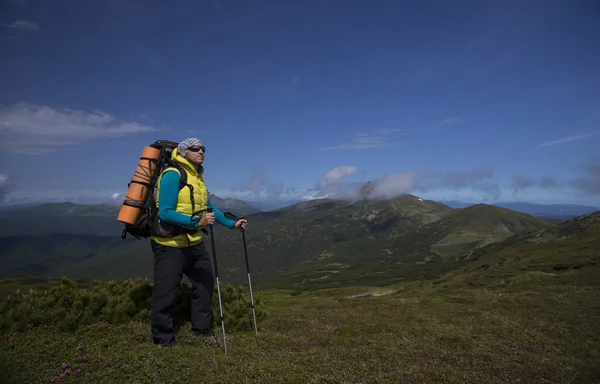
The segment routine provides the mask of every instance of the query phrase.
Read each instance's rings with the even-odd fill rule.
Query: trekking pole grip
[[[230,212],[225,212],[224,215],[227,218],[231,220],[237,221],[241,219],[245,219],[245,217],[244,216],[238,217],[233,214]],[[244,232],[244,229],[240,227],[240,231]]]

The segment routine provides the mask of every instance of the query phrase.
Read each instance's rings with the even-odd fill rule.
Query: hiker
[[[151,244],[154,255],[154,285],[151,301],[151,330],[154,343],[163,346],[172,346],[176,344],[173,323],[174,307],[183,273],[187,276],[192,284],[191,315],[192,331],[193,335],[210,337],[216,343],[212,329],[212,299],[214,279],[210,255],[203,240],[206,233],[205,227],[217,223],[231,229],[245,229],[247,224],[246,219],[230,220],[211,203],[203,180],[205,148],[202,142],[196,138],[189,138],[179,143],[171,157],[172,161],[182,167],[187,174],[187,183],[193,187],[185,186],[181,189],[179,172],[173,168],[166,168],[158,178],[156,196],[161,228],[175,226],[188,231],[169,237],[151,236]],[[213,212],[201,211],[211,207]]]

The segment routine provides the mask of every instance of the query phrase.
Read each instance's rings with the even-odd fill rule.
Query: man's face
[[[186,155],[186,159],[192,163],[197,165],[201,165],[203,163],[204,159],[205,152],[205,148],[202,142],[197,142],[192,146],[188,148],[187,147],[188,151]]]

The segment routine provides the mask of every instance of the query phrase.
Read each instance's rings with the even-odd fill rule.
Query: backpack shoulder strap
[[[175,163],[171,165],[172,167],[177,169],[179,171],[180,177],[180,184],[179,188],[180,190],[185,186],[187,185],[187,173],[180,165]]]
[[[182,188],[189,184],[187,184],[187,172],[181,166],[181,165],[174,163],[169,163],[163,170],[163,174],[168,171],[171,170],[177,170],[180,176],[180,181],[179,190],[184,189]]]

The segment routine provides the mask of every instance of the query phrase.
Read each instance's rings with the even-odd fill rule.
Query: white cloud
[[[348,165],[342,165],[329,170],[312,188],[303,189],[297,188],[287,188],[281,185],[274,189],[275,184],[269,183],[266,176],[255,177],[229,191],[220,191],[216,194],[240,199],[269,201],[273,202],[293,200],[298,201],[328,198],[356,201],[362,199],[390,199],[407,193],[419,195],[425,195],[439,192],[443,195],[456,192],[481,195],[488,200],[497,200],[500,196],[500,188],[493,180],[493,172],[489,169],[477,169],[470,171],[460,171],[444,173],[432,172],[420,169],[416,169],[390,174],[383,174],[366,181],[345,179],[350,175],[364,173],[359,167]]]
[[[417,187],[418,183],[423,176],[423,173],[419,171],[410,171],[406,172],[387,175],[383,175],[374,179],[370,184],[370,190],[365,197],[372,198],[382,198],[386,199],[391,198],[414,191]]]
[[[377,134],[382,135],[390,135],[390,134],[398,132],[402,132],[404,130],[401,128],[388,128],[386,129],[381,129],[377,131],[376,130]]]
[[[340,181],[345,175],[359,171],[356,167],[348,166],[338,167],[327,173],[314,189],[318,193],[314,195],[341,199],[354,200],[365,198],[370,199],[390,199],[408,193],[417,194],[442,190],[459,190],[463,191],[470,190],[477,191],[494,200],[499,199],[500,193],[498,185],[485,179],[492,180],[493,172],[488,169],[479,169],[467,172],[434,173],[416,169],[397,173],[380,175],[366,183],[362,182],[344,183]]]
[[[418,188],[418,184],[421,179],[425,177],[425,173],[415,170],[401,173],[381,175],[373,179],[367,184],[362,182],[342,183],[343,177],[360,172],[356,166],[346,166],[337,167],[328,172],[316,185],[313,191],[309,191],[306,195],[314,198],[327,197],[351,200],[356,200],[362,198],[376,199],[383,198],[392,198],[413,191]]]
[[[422,133],[426,131],[437,130],[464,123],[466,121],[459,117],[449,117],[436,121],[435,121],[419,128],[412,129],[408,131],[403,128],[387,128],[375,130],[368,133],[355,133],[349,141],[341,144],[330,146],[317,148],[317,150],[325,151],[326,150],[355,150],[381,148],[391,146],[393,142],[392,136],[399,133],[404,134],[408,134],[410,131]]]
[[[120,121],[113,116],[101,111],[87,112],[68,109],[55,109],[50,107],[25,104],[18,104],[7,107],[0,107],[0,147],[4,150],[22,154],[41,155],[55,152],[56,147],[67,145],[74,145],[86,141],[104,138],[115,138],[135,134],[153,132],[158,129],[135,122]]]
[[[326,147],[318,148],[318,150],[354,150],[365,149],[378,148],[390,145],[390,137],[388,137],[394,133],[404,131],[400,128],[390,128],[386,129],[377,130],[371,133],[358,133],[354,134],[352,140],[343,144]]]
[[[464,120],[458,117],[449,117],[442,120],[433,123],[433,127],[445,127],[447,126],[459,124],[464,122]]]
[[[11,183],[11,178],[6,174],[0,173],[0,201],[4,201],[5,200],[7,195],[13,188],[12,181]]]
[[[358,172],[358,168],[353,166],[340,166],[333,169],[326,174],[316,185],[315,190],[318,191],[318,195],[321,196],[327,195],[335,192],[338,188],[338,182],[345,176]]]
[[[18,29],[25,30],[32,32],[37,32],[40,28],[35,22],[23,20],[19,20],[9,24],[3,23],[1,25],[8,28]]]
[[[565,143],[575,141],[581,140],[595,136],[600,134],[600,131],[596,132],[593,132],[585,134],[576,135],[565,137],[558,139],[541,143],[538,147],[539,148],[551,146]]]

